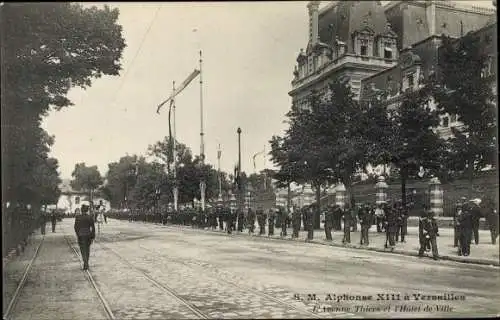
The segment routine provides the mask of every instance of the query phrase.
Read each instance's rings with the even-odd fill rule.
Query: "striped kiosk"
[[[388,189],[388,186],[385,180],[384,176],[379,176],[378,179],[377,183],[375,184],[376,192],[376,204],[379,205],[383,204],[387,202],[387,194],[386,190]]]
[[[336,187],[335,190],[335,202],[339,207],[343,209],[345,208],[346,190],[346,189],[343,183],[341,182],[339,182]]]
[[[230,199],[230,209],[232,213],[236,212],[237,208],[237,203],[236,198],[234,194],[231,194]]]
[[[443,191],[441,185],[441,183],[437,177],[433,177],[429,182],[429,193],[430,205],[430,209],[434,214],[438,216],[443,214]]]

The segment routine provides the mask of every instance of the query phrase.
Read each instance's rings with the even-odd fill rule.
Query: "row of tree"
[[[177,185],[179,192],[178,203],[191,203],[195,198],[200,200],[200,190],[199,185],[202,178],[206,184],[206,199],[213,200],[218,199],[219,189],[219,171],[209,164],[201,164],[199,156],[193,156],[191,150],[183,143],[176,142],[177,160],[177,169],[175,179],[172,170],[172,141],[166,136],[163,141],[159,141],[148,148],[148,155],[154,158],[154,161],[148,161],[143,157],[125,155],[116,162],[109,163],[107,173],[103,179],[96,166],[87,166],[83,163],[76,164],[73,174],[72,187],[77,190],[82,190],[90,194],[97,191],[108,200],[113,208],[133,207],[147,210],[165,206],[169,203],[173,203],[173,186]],[[239,180],[244,189],[248,186],[255,191],[261,191],[264,185],[264,174],[252,174],[247,177],[246,173],[241,171]],[[221,170],[220,175],[221,191],[223,195],[236,192],[236,179],[237,173],[231,175]],[[271,178],[268,172],[267,179]],[[270,181],[266,184],[271,187]]]
[[[349,203],[354,204],[352,183],[356,174],[366,170],[367,165],[391,165],[397,169],[401,180],[402,202],[406,201],[406,181],[417,174],[423,166],[427,175],[434,175],[446,180],[451,174],[466,170],[471,181],[475,172],[489,165],[496,166],[496,107],[490,80],[481,73],[489,58],[479,37],[469,33],[457,42],[444,36],[439,61],[439,72],[430,74],[419,86],[418,90],[410,90],[401,95],[401,99],[397,108],[390,108],[383,93],[368,101],[356,101],[348,83],[345,79],[334,79],[329,86],[329,92],[326,96],[313,91],[307,108],[294,105],[287,115],[289,126],[283,136],[273,136],[270,142],[272,149],[270,153],[272,160],[280,169],[275,175],[281,186],[286,187],[293,183],[309,183],[316,189],[316,201],[319,202],[322,187],[342,181],[350,196]],[[452,128],[452,138],[444,141],[436,129],[440,123],[440,115],[455,115],[464,125],[462,129]],[[319,227],[319,209],[314,223]]]
[[[75,86],[86,88],[90,86],[93,79],[106,75],[118,75],[120,68],[119,60],[125,46],[121,26],[117,24],[118,9],[87,7],[72,3],[11,3],[7,2],[0,5],[1,56],[2,114],[1,121],[2,135],[2,204],[39,206],[56,203],[60,193],[59,187],[58,160],[47,156],[55,140],[41,126],[42,119],[52,110],[58,110],[73,105],[67,97],[68,91]]]

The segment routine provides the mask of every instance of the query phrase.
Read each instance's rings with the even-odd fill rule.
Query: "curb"
[[[361,250],[395,254],[408,256],[419,257],[417,252],[408,251],[396,249],[392,250],[370,247],[362,247],[350,244],[348,245],[344,245],[336,243],[329,243],[316,240],[307,240],[288,238],[281,238],[256,235],[250,236],[246,233],[232,233],[231,236],[249,237],[253,237],[270,240],[281,241],[302,242],[323,245],[342,248]],[[442,260],[470,264],[482,265],[500,267],[500,261],[473,258],[469,259],[465,259],[457,256],[440,255],[438,259]],[[170,225],[165,226],[177,227],[177,229],[186,230],[208,232],[223,235],[227,235],[227,233],[216,230],[210,230],[186,228],[180,226]],[[423,258],[431,258],[431,257],[423,255]]]

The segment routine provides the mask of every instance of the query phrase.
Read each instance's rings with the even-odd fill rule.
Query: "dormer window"
[[[363,56],[367,56],[368,54],[368,46],[366,44],[362,44],[360,48],[360,55]]]
[[[442,123],[443,121],[442,126],[444,127],[448,127],[449,125],[449,119],[448,117],[444,117]]]
[[[391,48],[387,46],[385,47],[384,48],[384,59],[392,59],[392,48]]]
[[[407,76],[408,86],[409,88],[413,88],[414,86],[414,75],[413,73],[408,75]]]

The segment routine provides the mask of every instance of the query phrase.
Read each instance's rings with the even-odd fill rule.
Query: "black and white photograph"
[[[342,1],[0,2],[2,242],[3,320],[291,319],[412,318],[500,318],[500,286],[497,59],[497,1],[452,0]]]

